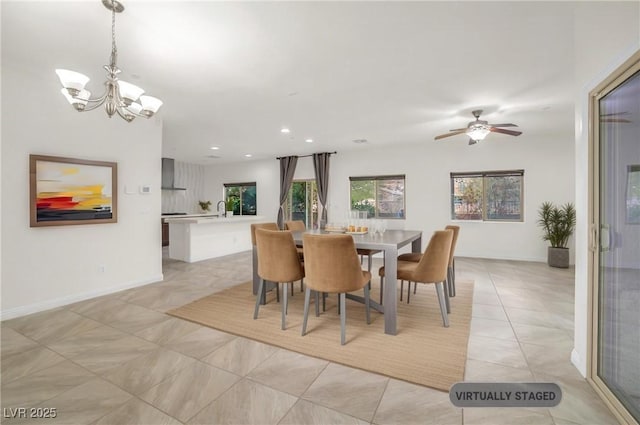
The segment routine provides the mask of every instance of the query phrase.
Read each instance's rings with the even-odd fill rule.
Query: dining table
[[[381,234],[369,232],[364,234],[352,234],[356,249],[378,250],[384,252],[385,280],[382,306],[371,299],[370,306],[374,309],[384,314],[384,332],[394,336],[397,332],[397,282],[397,260],[399,249],[411,243],[411,252],[420,253],[422,242],[422,232],[417,230],[398,230],[388,229]],[[303,246],[303,237],[304,233],[319,234],[329,233],[323,230],[306,230],[306,231],[291,232],[296,245]],[[253,291],[256,295],[260,279],[257,274],[257,256],[254,246],[253,265]],[[362,297],[347,293],[348,297],[362,302]]]

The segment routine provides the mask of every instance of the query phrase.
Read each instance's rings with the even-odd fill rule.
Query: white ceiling
[[[122,80],[134,82],[165,102],[159,114],[164,122],[163,155],[185,161],[210,164],[247,160],[243,155],[251,152],[253,159],[331,150],[364,149],[351,140],[367,138],[369,146],[412,143],[468,143],[463,135],[436,142],[433,137],[472,121],[471,110],[482,107],[489,122],[515,122],[525,134],[517,138],[491,133],[486,140],[508,140],[518,143],[573,131],[574,64],[573,59],[573,4],[554,2],[239,2],[136,1],[125,1],[126,11],[115,18]],[[52,92],[67,107],[60,93],[54,68],[71,68],[92,77],[88,89],[100,93],[110,49],[110,14],[98,0],[70,2],[2,2],[2,66],[8,63],[32,68],[51,80]],[[291,128],[291,135],[280,134],[282,125]],[[206,159],[214,153],[222,159]],[[208,149],[215,144],[220,151]]]

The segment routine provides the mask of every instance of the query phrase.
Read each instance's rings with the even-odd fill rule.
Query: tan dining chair
[[[303,264],[300,262],[292,235],[290,231],[284,231],[261,229],[256,229],[256,240],[258,252],[258,273],[260,281],[254,313],[254,320],[258,318],[259,309],[261,302],[265,297],[265,281],[275,282],[276,285],[283,284],[281,329],[286,330],[286,318],[288,297],[287,296],[287,283],[303,279],[305,275]]]
[[[285,228],[286,230],[298,232],[299,231],[306,231],[306,226],[303,220],[294,220],[292,221],[285,221]],[[304,255],[302,246],[296,246],[297,252],[302,262],[304,258]],[[300,291],[303,292],[303,285],[301,281]]]
[[[444,287],[447,276],[447,272],[452,241],[453,239],[453,230],[443,230],[434,232],[426,249],[419,262],[407,261],[398,260],[397,271],[397,278],[411,282],[417,282],[426,284],[431,283],[435,284],[444,327],[449,327],[447,304],[448,294]],[[378,272],[382,282],[385,275],[385,268],[381,267]]]
[[[304,231],[306,230],[306,226],[303,220],[293,220],[291,221],[285,221],[285,227],[287,230],[294,231]]]
[[[251,240],[252,244],[253,268],[253,275],[257,277],[257,266],[258,262],[256,242],[256,237],[255,235],[256,229],[279,230],[277,223],[273,222],[264,222],[262,223],[252,223],[250,226]],[[276,298],[279,303],[279,286],[275,284],[276,294]],[[257,290],[257,285],[259,285],[259,282],[254,282],[254,289]],[[267,285],[267,290],[273,289]]]
[[[455,225],[446,225],[445,230],[453,230],[453,238],[449,258],[449,263],[447,273],[447,278],[445,288],[448,294],[447,301],[447,311],[450,312],[449,297],[455,297],[455,273],[454,268],[455,262],[454,258],[455,250],[459,233],[460,227]],[[422,256],[422,253],[408,253],[398,256],[398,261],[406,261],[419,262]],[[402,301],[403,286],[404,282],[401,280],[401,286],[400,301]],[[414,283],[413,293],[415,294],[417,289],[417,283]],[[408,292],[407,299],[408,304],[410,300],[410,295]]]
[[[346,293],[364,289],[365,307],[367,324],[370,324],[369,293],[370,295],[368,284],[371,279],[371,273],[362,270],[353,238],[349,235],[333,235],[303,234],[303,245],[305,257],[306,285],[302,331],[302,336],[306,334],[310,295],[312,290],[318,293],[339,293],[339,306],[341,325],[341,344],[344,345],[346,341]],[[316,297],[316,306],[319,304]]]
[[[267,222],[265,223],[255,223],[251,224],[251,232],[252,244],[255,248],[256,244],[256,240],[255,233],[256,229],[279,230],[277,223],[273,222]],[[303,261],[302,250],[301,248],[295,247],[299,254],[300,261]],[[276,285],[277,295],[277,300],[279,303],[279,286]],[[303,288],[304,284],[301,279],[300,288],[300,292],[303,292]],[[294,292],[293,285],[293,281],[291,284],[291,295],[293,296]]]

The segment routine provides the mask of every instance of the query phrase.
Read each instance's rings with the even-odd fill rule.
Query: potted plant
[[[539,215],[538,225],[543,229],[543,240],[549,241],[551,245],[548,249],[548,265],[552,267],[569,268],[569,250],[567,246],[569,238],[572,234],[576,224],[576,215],[575,208],[571,202],[559,207],[550,202],[544,202],[538,211]]]
[[[200,207],[204,214],[210,211],[211,203],[212,205],[211,201],[198,201]]]

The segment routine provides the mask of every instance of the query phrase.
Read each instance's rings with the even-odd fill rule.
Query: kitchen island
[[[169,258],[184,261],[189,263],[223,256],[244,251],[248,251],[252,249],[250,227],[252,223],[265,221],[264,217],[260,216],[205,217],[183,217],[165,218],[165,222],[169,224],[169,237],[171,242],[169,246]]]

